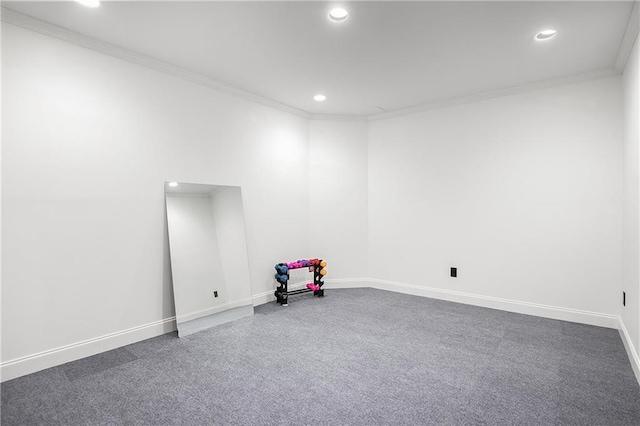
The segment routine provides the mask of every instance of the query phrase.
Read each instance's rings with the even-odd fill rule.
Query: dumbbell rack
[[[321,287],[325,284],[322,280],[323,276],[320,271],[325,268],[319,264],[324,261],[321,259],[317,259],[318,263],[314,265],[301,266],[295,267],[289,267],[286,273],[287,279],[284,283],[278,282],[278,286],[274,293],[277,302],[284,306],[288,306],[288,297],[291,295],[295,295],[304,293],[313,292],[314,296],[323,297],[324,295],[324,289]],[[308,288],[304,288],[290,291],[288,289],[289,271],[293,269],[303,269],[308,268],[310,272],[313,272],[313,284],[321,288],[318,290],[313,290]],[[281,263],[277,265],[287,265],[287,263]]]

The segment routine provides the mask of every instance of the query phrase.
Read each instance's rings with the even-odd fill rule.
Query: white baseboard
[[[175,316],[166,319],[121,331],[94,338],[31,355],[0,363],[0,378],[2,382],[83,358],[154,337],[176,330]]]
[[[634,347],[632,340],[624,323],[622,319],[623,318],[619,318],[619,330],[622,341],[624,345],[630,361],[632,368],[640,385],[640,358]]]
[[[636,378],[640,384],[640,358],[633,345],[631,338],[621,317],[619,316],[545,305],[459,292],[375,279],[362,279],[327,280],[325,287],[329,289],[346,288],[358,288],[367,287],[432,298],[502,310],[530,315],[610,328],[618,329]]]
[[[367,278],[353,278],[349,279],[324,279],[325,284],[322,288],[328,289],[351,288],[369,288],[374,286],[371,283],[372,280]]]
[[[326,288],[357,288],[366,287],[437,299],[483,307],[536,316],[610,328],[619,329],[619,316],[546,305],[480,295],[463,292],[434,288],[370,278],[359,278],[357,279],[335,280],[327,280]]]
[[[275,290],[272,290],[252,295],[253,306],[258,306],[276,300],[275,296],[274,295]]]
[[[640,379],[640,361],[622,321],[619,316],[504,299],[467,293],[367,278],[355,278],[351,279],[326,279],[323,288],[328,289],[369,287],[373,288],[473,305],[519,313],[586,324],[619,329],[636,376]],[[166,319],[46,351],[0,363],[0,378],[3,382],[45,369],[154,337],[176,330],[175,316]],[[274,289],[252,295],[253,306],[257,306],[275,300]],[[302,283],[296,283],[289,288],[293,288]]]
[[[175,316],[166,319],[83,341],[19,358],[0,363],[0,381],[4,382],[10,380],[63,364],[144,340],[177,330]],[[252,300],[241,301],[245,304],[257,305],[274,300],[273,291],[252,296]],[[216,314],[220,310],[215,307],[211,312],[207,311],[207,314]],[[191,320],[197,316],[192,316],[184,317]]]

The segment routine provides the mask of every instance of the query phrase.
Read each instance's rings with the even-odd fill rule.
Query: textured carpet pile
[[[257,307],[254,316],[179,339],[172,333],[6,382],[2,386],[1,425],[325,425],[420,424],[464,425],[640,425],[640,387],[635,379],[618,331],[370,289],[327,290],[325,299],[304,295],[292,297],[288,308],[271,303]]]

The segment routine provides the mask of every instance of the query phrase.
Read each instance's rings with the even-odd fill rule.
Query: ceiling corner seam
[[[304,111],[252,92],[232,86],[201,74],[177,66],[143,54],[61,27],[15,11],[5,7],[0,7],[0,19],[4,22],[11,24],[85,48],[150,69],[187,81],[248,101],[268,107],[305,119],[310,119],[310,114]]]

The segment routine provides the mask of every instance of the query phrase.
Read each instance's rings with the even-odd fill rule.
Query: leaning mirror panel
[[[226,322],[252,315],[253,310],[242,199],[240,187],[171,182],[165,184],[165,195],[174,298],[178,331],[180,337]]]

